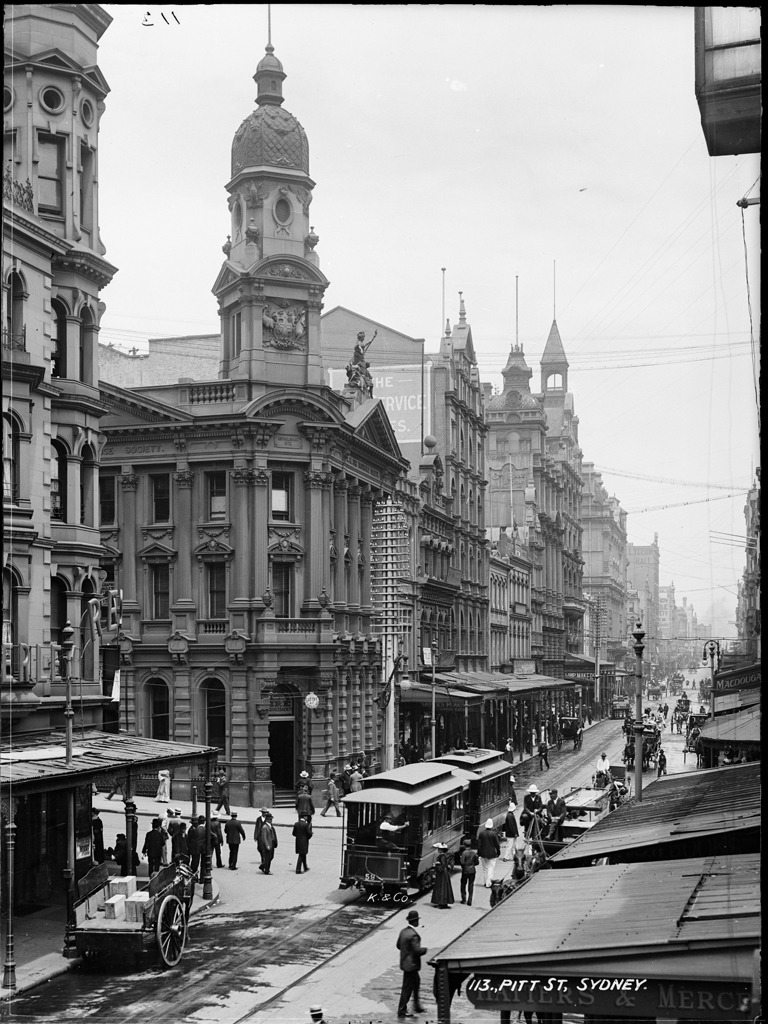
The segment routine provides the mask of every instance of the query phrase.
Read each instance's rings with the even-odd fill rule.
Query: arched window
[[[15,644],[18,638],[18,582],[14,572],[6,567],[3,571],[3,620],[2,643]]]
[[[52,444],[51,471],[51,519],[66,522],[67,518],[67,452],[62,442],[55,440]]]
[[[51,304],[54,317],[51,360],[51,378],[65,378],[67,374],[66,343],[67,316],[65,307],[59,300],[53,300]]]
[[[95,526],[94,508],[97,471],[93,449],[90,445],[85,445],[82,451],[82,457],[80,481],[80,524],[88,526]]]
[[[6,305],[6,323],[3,333],[3,348],[25,351],[24,299],[25,295],[24,283],[20,275],[15,271],[10,274],[8,284],[8,293]]]
[[[18,424],[12,416],[3,416],[3,503],[17,504],[19,496],[19,476],[20,466],[19,443],[19,429]]]
[[[203,683],[201,689],[203,698],[204,718],[204,733],[203,742],[210,746],[218,747],[226,751],[226,693],[223,685],[219,680],[208,678]]]
[[[163,679],[153,678],[147,682],[146,688],[149,735],[154,739],[166,741],[170,739],[170,707],[169,688]]]

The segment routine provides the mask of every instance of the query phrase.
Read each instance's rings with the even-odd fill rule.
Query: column
[[[254,513],[252,521],[248,525],[251,532],[249,573],[253,573],[254,581],[254,596],[259,600],[269,585],[268,529],[269,515],[269,495],[270,477],[264,468],[254,468],[253,483],[255,488],[254,501]]]
[[[360,598],[362,610],[370,615],[371,607],[371,547],[372,523],[374,496],[372,490],[368,489],[361,493],[361,514],[360,547],[363,558],[362,588]]]
[[[303,607],[318,612],[319,606],[317,598],[323,587],[323,571],[326,553],[326,539],[323,535],[323,495],[326,482],[326,473],[309,470],[304,473],[306,504],[306,523],[305,544],[308,551],[308,562],[305,577],[305,586]]]
[[[122,551],[122,568],[121,579],[123,594],[123,606],[138,610],[138,600],[136,580],[136,532],[138,528],[136,505],[136,492],[138,481],[138,474],[131,472],[131,467],[123,467],[123,473],[118,477],[122,490],[122,509],[120,519],[120,544]]]
[[[81,483],[82,461],[81,457],[67,454],[66,458],[67,466],[67,487],[64,499],[64,522],[70,525],[77,525],[81,523],[81,512],[80,503]]]
[[[348,603],[355,611],[359,610],[360,602],[359,570],[358,555],[360,548],[360,502],[361,488],[356,485],[348,487],[348,503],[349,546],[351,558]]]
[[[267,531],[267,519],[266,512],[261,522],[251,514],[252,490],[256,482],[256,472],[246,467],[236,467],[230,475],[234,486],[232,497],[230,519],[233,526],[233,546],[235,553],[231,573],[231,584],[230,599],[232,603],[248,604],[251,597],[250,586],[252,562],[251,538],[255,530]],[[264,498],[266,505],[267,491],[266,484],[263,484]],[[263,536],[264,552],[267,546],[267,538]]]
[[[347,526],[347,497],[348,483],[345,477],[338,477],[334,483],[334,523],[337,553],[334,604],[339,605],[346,605],[348,601],[345,584],[345,567],[344,554],[346,546]]]
[[[80,318],[72,315],[66,315],[65,322],[66,351],[64,357],[65,371],[64,375],[66,379],[75,380],[81,380],[82,371],[80,353]]]
[[[177,544],[178,557],[174,573],[174,611],[176,606],[192,605],[191,568],[191,557],[193,520],[192,513],[192,490],[194,475],[183,462],[178,467],[173,476],[176,490],[174,504],[176,529],[175,533]],[[175,628],[180,629],[190,628],[183,614],[181,620],[175,622]]]

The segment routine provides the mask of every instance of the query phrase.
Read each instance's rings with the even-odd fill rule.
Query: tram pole
[[[643,665],[642,660],[644,648],[643,640],[645,636],[641,622],[638,618],[635,629],[632,634],[635,641],[633,647],[636,657],[635,686],[635,720],[634,724],[635,736],[635,792],[637,803],[642,801],[643,742],[642,686],[643,678]]]

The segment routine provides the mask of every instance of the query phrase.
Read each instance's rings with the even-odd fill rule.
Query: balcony
[[[2,349],[17,352],[26,352],[26,325],[22,325],[20,329],[12,332],[5,327],[2,332]]]
[[[230,631],[230,624],[228,619],[197,619],[197,634],[203,636],[226,636]]]
[[[333,642],[333,617],[321,617],[290,618],[263,618],[256,623],[255,639],[257,643],[274,644],[284,646],[306,645]]]

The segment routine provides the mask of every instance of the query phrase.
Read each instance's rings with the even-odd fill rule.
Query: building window
[[[90,445],[86,445],[83,449],[81,466],[80,485],[80,524],[88,526],[94,526],[93,518],[94,508],[94,488],[97,477],[97,468],[94,458],[93,450]]]
[[[113,476],[101,476],[99,483],[99,494],[100,522],[102,525],[115,523],[116,515],[116,478]]]
[[[54,136],[41,133],[38,137],[38,209],[40,213],[63,215],[64,174],[65,162],[65,139],[60,136]]]
[[[226,596],[226,565],[222,562],[211,562],[207,567],[208,599],[208,617],[212,619],[227,619]]]
[[[271,516],[272,520],[292,521],[293,517],[292,484],[292,474],[273,472],[271,480]]]
[[[170,519],[170,478],[168,474],[150,475],[152,510],[152,522],[157,523],[168,522]]]
[[[61,90],[52,86],[46,86],[41,90],[40,97],[41,104],[49,113],[59,113],[64,109],[65,103],[65,98]]]
[[[61,303],[55,300],[51,303],[54,316],[54,328],[52,340],[51,365],[51,376],[57,378],[66,378],[66,311]]]
[[[279,618],[288,618],[292,616],[293,593],[293,581],[294,567],[292,562],[275,561],[272,566],[272,588],[274,599],[275,616]]]
[[[242,342],[242,315],[239,311],[231,315],[231,335],[232,357],[236,357],[240,355]]]
[[[227,490],[227,476],[226,471],[218,471],[207,474],[208,506],[208,517],[209,521],[225,520],[227,512],[226,506]]]
[[[19,496],[19,469],[20,465],[19,448],[19,435],[18,426],[12,418],[3,416],[3,502],[17,504]]]
[[[93,204],[93,182],[94,152],[85,144],[81,144],[80,151],[80,227],[87,232],[91,231],[93,224],[92,210]]]
[[[226,754],[226,740],[227,736],[226,723],[226,694],[223,684],[215,679],[206,679],[202,685],[205,719],[204,728],[205,734],[204,741],[207,745],[221,748]]]
[[[167,684],[162,680],[156,678],[150,680],[147,685],[147,692],[149,709],[150,736],[154,739],[165,741],[170,740],[170,711],[169,692]]]
[[[168,563],[159,563],[151,566],[151,584],[152,588],[151,605],[152,619],[161,620],[169,619],[170,595],[170,572]]]
[[[7,296],[3,296],[6,300],[6,320],[3,335],[3,348],[21,351],[26,350],[25,337],[24,308],[25,291],[23,280],[18,273],[12,272],[9,277]]]
[[[51,474],[51,520],[67,522],[67,462],[66,451],[60,442],[54,441],[52,445]]]

